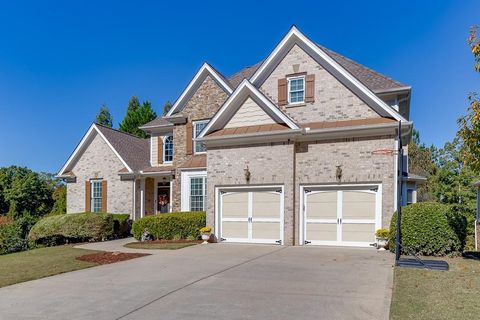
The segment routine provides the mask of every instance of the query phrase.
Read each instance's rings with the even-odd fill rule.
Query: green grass
[[[480,261],[461,258],[445,258],[450,266],[450,271],[438,271],[408,268],[395,268],[394,277],[394,284],[390,316],[391,320],[404,319],[433,319],[437,320],[446,319],[452,320],[457,319],[477,319],[480,313]]]
[[[141,249],[150,249],[171,250],[175,250],[195,245],[197,244],[196,242],[186,243],[147,243],[137,242],[133,242],[125,245],[124,246],[128,248]]]
[[[70,245],[50,247],[3,255],[0,255],[0,287],[11,285],[17,283],[41,278],[58,274],[91,267],[98,264],[86,262],[76,260],[75,258],[86,254],[98,252],[90,250],[77,249]]]

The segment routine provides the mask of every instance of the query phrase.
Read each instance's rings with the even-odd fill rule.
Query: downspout
[[[292,219],[293,221],[293,245],[299,244],[299,241],[297,244],[296,233],[296,224],[297,226],[296,219],[300,218],[299,217],[296,213],[296,207],[297,209],[296,202],[296,190],[297,192],[296,183],[296,141],[293,141],[293,157],[292,155],[293,161],[293,175],[292,173],[293,179],[293,186],[292,184],[293,189],[293,193],[292,197],[293,203],[293,212],[294,218]],[[300,213],[300,209],[299,211],[298,213]]]

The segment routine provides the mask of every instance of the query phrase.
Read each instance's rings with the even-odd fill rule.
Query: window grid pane
[[[199,122],[196,122],[194,123],[193,138],[196,138],[206,126],[208,123],[208,121],[203,121]],[[203,144],[195,142],[195,152],[204,152],[206,151],[206,147]]]
[[[289,95],[289,102],[291,103],[304,102],[304,78],[299,78],[295,79],[290,79],[289,82],[289,90],[290,88]]]
[[[171,136],[169,136],[165,139],[164,144],[164,160],[165,162],[169,162],[173,161],[173,137]]]
[[[205,187],[206,182],[206,178],[202,177],[194,177],[190,179],[190,211],[204,211],[205,209],[206,188]]]
[[[92,184],[92,193],[91,197],[92,209],[91,207],[92,212],[101,212],[102,208],[102,182],[100,181],[93,181]]]

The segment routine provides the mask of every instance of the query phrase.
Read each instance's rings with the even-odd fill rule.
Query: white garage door
[[[220,237],[222,241],[235,242],[266,243],[272,243],[283,244],[283,194],[281,189],[256,189],[230,190],[222,190],[220,193]]]
[[[304,188],[304,195],[303,236],[305,244],[322,245],[367,246],[375,242],[375,231],[381,226],[381,193],[378,186],[342,188],[340,189]]]

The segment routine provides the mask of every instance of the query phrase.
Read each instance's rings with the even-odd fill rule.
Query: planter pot
[[[381,250],[385,250],[388,244],[388,238],[383,238],[377,237],[376,240],[377,240],[376,243],[377,249]]]
[[[210,233],[203,233],[201,236],[202,240],[204,240],[203,244],[204,243],[208,243],[208,241],[210,238]]]

